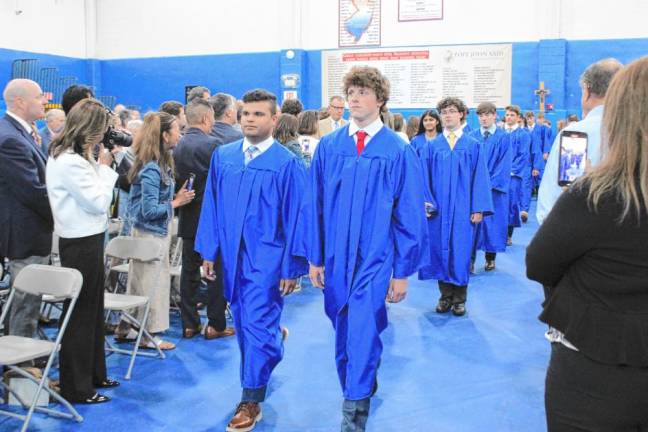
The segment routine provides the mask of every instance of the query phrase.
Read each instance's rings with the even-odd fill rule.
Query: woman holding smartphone
[[[602,129],[607,132],[602,143],[604,158],[601,163],[575,182],[560,198],[541,226],[528,248],[526,260],[528,277],[549,287],[540,320],[552,327],[546,336],[552,343],[552,352],[546,378],[545,403],[549,431],[635,431],[648,429],[648,270],[648,103],[648,56],[625,67],[615,75],[607,92]]]
[[[62,341],[60,356],[60,377],[61,395],[70,402],[90,404],[106,402],[109,398],[96,392],[96,388],[118,387],[119,382],[107,379],[104,346],[104,243],[108,222],[108,212],[118,174],[110,168],[113,158],[101,143],[109,124],[109,112],[99,101],[92,99],[83,99],[70,110],[63,132],[50,144],[46,175],[47,191],[55,223],[55,235],[59,235],[59,250],[61,266],[79,270],[83,277],[83,285]],[[69,301],[65,301],[64,314],[69,306]],[[96,151],[98,155],[98,162],[92,154]]]
[[[185,183],[174,199],[174,166],[171,152],[180,138],[180,127],[175,117],[164,112],[153,112],[147,114],[133,144],[135,159],[129,175],[131,186],[129,200],[129,213],[132,223],[132,236],[153,239],[161,245],[162,255],[159,260],[152,263],[130,262],[128,283],[129,292],[134,295],[148,296],[151,302],[147,325],[148,332],[154,335],[169,329],[169,312],[170,280],[169,249],[171,234],[170,226],[173,218],[173,210],[194,200],[195,192],[187,190]],[[154,348],[156,344],[162,350],[175,349],[174,344],[155,336],[153,340],[142,340],[143,348]],[[115,335],[127,339],[134,338],[133,332],[128,333],[128,328],[122,321]],[[143,317],[143,307],[136,315],[139,320]]]

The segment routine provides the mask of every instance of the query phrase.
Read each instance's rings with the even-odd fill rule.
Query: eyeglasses
[[[460,112],[456,109],[448,109],[444,110],[441,110],[440,113],[442,115],[451,115],[459,113]]]
[[[345,107],[343,106],[335,106],[331,105],[330,108],[338,110],[344,110]]]

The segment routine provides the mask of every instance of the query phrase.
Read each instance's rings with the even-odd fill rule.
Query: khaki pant
[[[131,261],[129,268],[128,285],[128,293],[132,295],[146,296],[150,298],[150,309],[146,329],[151,333],[163,332],[169,328],[170,298],[170,274],[169,251],[171,235],[171,226],[169,225],[166,236],[162,237],[151,232],[133,227],[131,234],[134,237],[152,239],[159,243],[162,253],[160,260],[149,263]],[[140,322],[143,317],[144,308],[140,307],[134,315]]]

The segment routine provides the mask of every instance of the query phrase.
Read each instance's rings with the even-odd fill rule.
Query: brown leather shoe
[[[227,337],[235,335],[235,329],[231,327],[227,327],[222,331],[218,331],[211,326],[207,326],[205,330],[204,339],[209,340],[220,338]]]
[[[198,329],[185,328],[183,331],[183,338],[185,338],[189,339],[201,333],[202,329],[202,326],[199,326]]]
[[[237,407],[235,414],[228,424],[226,430],[228,432],[248,432],[254,429],[256,423],[262,419],[262,413],[259,404],[254,402],[241,402]]]

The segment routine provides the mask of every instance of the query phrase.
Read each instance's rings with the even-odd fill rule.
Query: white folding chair
[[[148,341],[154,341],[153,337],[146,329],[150,306],[150,299],[146,296],[138,296],[105,292],[104,307],[107,314],[111,311],[118,312],[139,329],[137,335],[133,349],[129,350],[118,348],[106,337],[107,351],[130,355],[131,359],[124,379],[130,379],[136,356],[157,357],[164,359],[165,355],[158,345],[154,343],[157,353],[138,352],[142,336],[146,336]],[[112,258],[124,260],[138,261],[148,263],[159,260],[163,252],[157,242],[151,239],[122,236],[111,239],[106,248],[105,254],[108,259]],[[140,323],[129,311],[139,307],[144,307],[144,314]],[[152,286],[154,291],[158,286],[158,275]]]
[[[73,310],[83,283],[82,275],[78,270],[73,269],[33,264],[25,267],[15,280],[5,308],[0,318],[0,322],[4,321],[15,294],[16,290],[35,295],[50,295],[70,299],[70,305],[62,321],[61,327],[54,342],[17,336],[0,336],[0,366],[5,366],[18,375],[36,384],[38,388],[30,403],[26,401],[6,383],[0,382],[1,386],[15,397],[24,408],[28,408],[27,416],[0,409],[0,413],[23,420],[22,432],[26,431],[33,415],[34,411],[43,412],[53,416],[72,419],[80,423],[83,419],[69,402],[45,385],[55,356],[60,347],[61,341]],[[22,369],[19,365],[43,356],[48,356],[47,364],[40,379],[36,378]],[[36,406],[41,391],[45,391],[64,406],[68,412],[64,412],[43,407]]]

